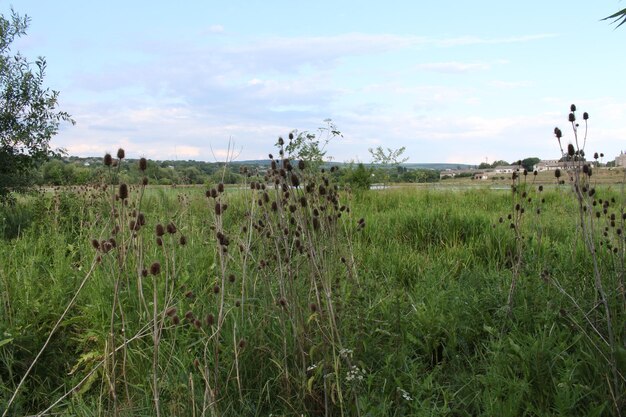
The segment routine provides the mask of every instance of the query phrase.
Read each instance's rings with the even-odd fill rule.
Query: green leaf
[[[0,343],[0,347],[1,347],[10,343],[15,339],[12,338],[6,338],[8,339],[1,340]]]

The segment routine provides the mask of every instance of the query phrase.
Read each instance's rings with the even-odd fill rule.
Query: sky
[[[604,152],[609,160],[626,148],[626,52],[626,24],[620,28],[600,19],[626,7],[626,3],[615,0],[586,0],[516,1],[488,0],[464,1],[274,0],[86,1],[0,0],[0,13],[7,16],[11,9],[32,19],[27,34],[11,47],[31,59],[44,55],[47,62],[45,86],[60,91],[59,108],[70,113],[77,125],[63,124],[51,144],[77,156],[99,156],[123,147],[130,158],[224,161],[231,142],[237,160],[264,159],[272,151],[279,135],[285,137],[293,130],[323,133],[329,118],[344,136],[332,139],[326,148],[327,156],[336,161],[372,161],[368,148],[406,148],[404,155],[413,163],[479,163],[535,157],[554,160],[561,155],[552,130],[560,126],[565,142],[574,140],[567,118],[571,103],[590,114],[586,153]]]

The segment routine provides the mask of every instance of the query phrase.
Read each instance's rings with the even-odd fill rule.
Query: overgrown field
[[[240,188],[156,188],[120,185],[55,192],[21,199],[16,207],[2,209],[3,237],[0,241],[0,413],[15,416],[49,413],[54,415],[185,416],[402,416],[406,415],[489,416],[617,416],[626,404],[626,374],[624,272],[624,194],[619,186],[585,187],[584,209],[570,185],[538,187],[517,178],[515,191],[479,189],[463,191],[416,189],[381,190],[352,193],[333,186],[334,171],[319,175],[281,161],[265,179],[252,176]]]

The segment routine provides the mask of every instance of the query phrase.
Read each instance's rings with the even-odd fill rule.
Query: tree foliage
[[[611,24],[612,23],[618,23],[616,27],[616,28],[619,27],[625,23],[626,23],[626,8],[623,9],[611,15],[606,17],[601,20],[612,20]]]
[[[520,162],[524,169],[525,169],[529,172],[532,172],[534,169],[534,165],[535,165],[541,161],[541,159],[537,157],[529,157],[524,159]]]
[[[396,169],[410,158],[401,156],[405,152],[406,148],[402,147],[394,150],[390,148],[384,149],[379,145],[376,149],[370,148],[368,150],[372,157],[372,163],[378,165],[378,173],[382,180],[383,186],[386,186],[390,178],[389,171],[392,167]]]
[[[21,16],[11,9],[11,16],[0,15],[0,198],[4,199],[10,190],[18,190],[28,184],[27,171],[36,163],[55,153],[50,146],[50,140],[58,131],[60,123],[64,121],[75,123],[67,112],[57,111],[58,97],[59,93],[43,86],[47,61],[42,56],[32,62],[18,52],[13,52],[11,46],[14,41],[26,33],[30,20],[27,16]]]
[[[292,159],[305,161],[311,169],[316,169],[320,167],[324,161],[326,154],[326,147],[332,140],[343,136],[331,119],[324,120],[325,126],[319,127],[316,132],[306,131],[299,132],[295,130],[290,133],[288,142],[284,147],[284,151],[287,156]],[[281,137],[275,146],[282,147],[284,142]]]

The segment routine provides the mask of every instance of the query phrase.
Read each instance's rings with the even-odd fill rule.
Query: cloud
[[[224,28],[223,26],[218,24],[215,24],[210,26],[203,31],[204,33],[215,34],[223,33],[224,32]]]
[[[491,64],[485,63],[475,63],[453,62],[435,62],[433,63],[427,63],[419,64],[413,67],[417,70],[429,71],[445,73],[464,73],[472,71],[483,71],[491,69]]]
[[[491,86],[498,88],[511,89],[531,87],[534,84],[530,81],[523,80],[521,81],[510,81],[494,80],[487,83]]]

